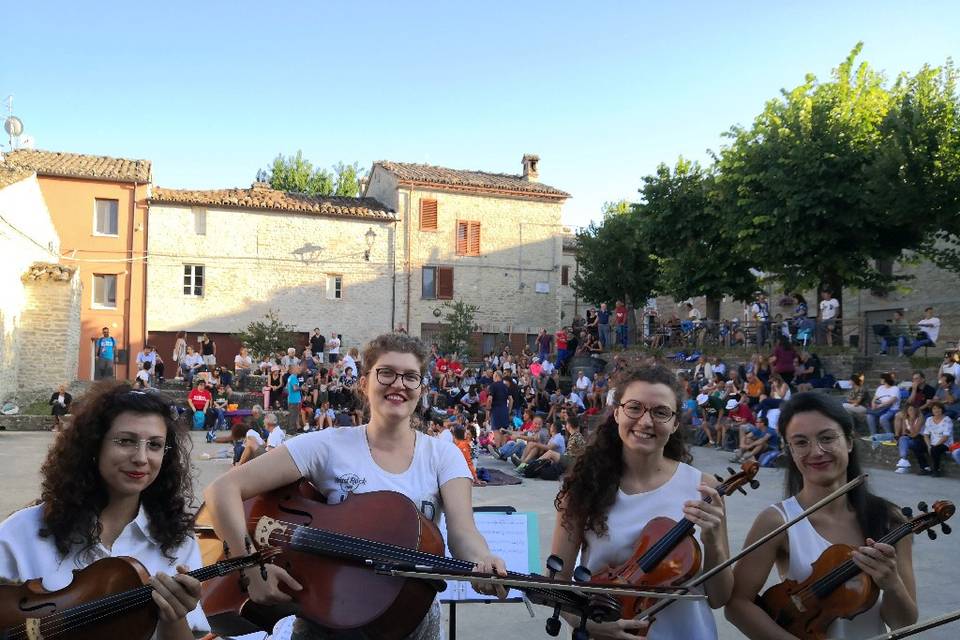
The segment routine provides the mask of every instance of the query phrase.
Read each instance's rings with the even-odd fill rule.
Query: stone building
[[[479,306],[476,321],[479,327],[472,340],[473,353],[489,351],[508,339],[517,350],[541,328],[555,329],[562,315],[562,239],[561,207],[570,194],[539,182],[539,157],[527,154],[522,161],[522,174],[506,174],[451,169],[427,165],[384,161],[373,163],[365,193],[397,212],[396,254],[397,272],[393,311],[396,323],[430,341],[440,332],[444,301],[459,300]]]
[[[0,327],[0,402],[13,399],[23,404],[55,389],[57,384],[71,382],[76,374],[80,333],[80,278],[75,269],[57,264],[61,245],[35,173],[2,161],[0,156],[0,255],[4,256],[0,263]]]
[[[396,275],[394,247],[397,220],[390,208],[371,198],[314,197],[273,190],[267,184],[255,183],[250,189],[190,190],[154,188],[150,201],[149,267],[147,308],[149,339],[168,362],[177,331],[187,331],[189,343],[195,346],[200,333],[205,331],[217,342],[218,362],[231,364],[239,346],[231,335],[274,310],[281,320],[305,334],[318,326],[324,335],[342,334],[347,344],[357,344],[394,326],[391,303]]]
[[[22,149],[5,154],[6,163],[35,173],[55,229],[60,239],[60,251],[55,261],[70,266],[78,272],[84,294],[81,309],[81,340],[78,347],[78,369],[69,377],[87,381],[93,378],[94,338],[99,337],[102,327],[108,327],[118,343],[118,363],[114,371],[118,378],[130,378],[135,374],[128,369],[128,356],[143,348],[146,327],[145,312],[147,210],[146,202],[151,180],[151,165],[148,161],[80,154]]]

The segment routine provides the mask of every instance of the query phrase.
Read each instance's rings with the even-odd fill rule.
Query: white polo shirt
[[[150,535],[148,517],[142,506],[136,518],[125,527],[110,549],[99,543],[82,554],[82,546],[76,546],[63,558],[57,549],[53,537],[41,537],[43,504],[19,510],[0,524],[0,578],[14,582],[22,582],[40,577],[45,590],[52,591],[61,589],[72,583],[74,570],[85,568],[97,560],[108,557],[129,556],[139,561],[151,576],[159,572],[175,575],[177,565],[185,565],[191,570],[202,568],[202,563],[198,543],[191,534],[173,553],[173,561],[164,556],[157,541]],[[186,616],[190,629],[201,635],[211,630],[200,604]]]

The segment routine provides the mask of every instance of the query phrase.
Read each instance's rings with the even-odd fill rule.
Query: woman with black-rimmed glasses
[[[471,500],[472,477],[461,452],[453,444],[422,434],[412,427],[411,418],[424,390],[423,381],[428,355],[420,339],[404,334],[394,333],[379,336],[366,346],[362,359],[364,370],[357,386],[369,408],[369,423],[353,428],[335,428],[298,436],[279,448],[218,478],[204,493],[218,536],[233,548],[244,548],[247,531],[242,500],[306,478],[334,505],[354,494],[385,490],[396,491],[410,498],[427,517],[438,520],[442,510],[445,514],[451,555],[475,563],[475,570],[505,572],[504,560],[492,554],[474,522]],[[296,591],[302,587],[280,566],[268,565],[266,581],[258,571],[248,572],[250,598],[259,603],[277,603],[291,600],[279,586]],[[437,600],[411,638],[428,639],[440,638],[442,620]],[[294,624],[294,635],[299,638],[338,638],[336,633],[299,618]],[[481,591],[495,593],[484,586]]]
[[[694,535],[703,548],[703,570],[709,570],[729,557],[724,506],[715,488],[717,480],[687,464],[692,461],[679,432],[682,391],[674,374],[662,365],[623,371],[614,381],[615,393],[608,417],[594,432],[588,444],[565,477],[554,504],[559,511],[553,535],[552,552],[563,560],[564,569],[557,577],[568,578],[572,573],[580,552],[580,563],[592,572],[620,565],[633,555],[642,529],[655,517],[668,517],[676,521],[686,518],[695,524]],[[732,570],[726,569],[704,583],[706,600],[678,601],[657,614],[655,623],[649,627],[649,638],[717,638],[717,630],[711,609],[725,605],[733,585]],[[633,639],[647,632],[647,621],[621,620],[607,623],[587,622],[587,632],[592,639]]]
[[[129,384],[110,381],[91,388],[79,402],[70,427],[55,439],[41,468],[41,496],[37,504],[14,513],[0,525],[0,583],[43,578],[43,585],[49,592],[67,587],[74,580],[73,572],[106,557],[130,556],[137,559],[151,576],[152,598],[159,611],[158,638],[186,640],[209,631],[209,625],[199,605],[200,582],[184,573],[201,567],[199,548],[192,532],[193,517],[189,510],[193,497],[186,433],[178,428],[172,418],[169,404],[158,394],[132,390]]]

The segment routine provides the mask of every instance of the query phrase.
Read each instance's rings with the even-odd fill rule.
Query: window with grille
[[[119,204],[118,200],[100,199],[95,199],[95,235],[109,235],[114,236],[118,235],[118,216]]]
[[[327,276],[326,297],[328,299],[342,299],[342,286],[343,276],[338,274],[331,274]]]
[[[476,221],[458,221],[457,225],[456,248],[457,255],[476,256],[480,255],[480,222]]]
[[[203,296],[205,275],[204,265],[184,265],[183,276],[183,295],[199,297]]]
[[[117,308],[117,282],[118,276],[115,274],[93,274],[93,306],[99,308]]]
[[[420,202],[420,230],[436,231],[438,227],[438,208],[437,201],[432,199],[422,199]]]

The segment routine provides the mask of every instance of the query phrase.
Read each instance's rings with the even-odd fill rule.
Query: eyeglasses
[[[406,388],[412,390],[418,389],[423,383],[423,377],[418,373],[408,372],[402,374],[391,369],[387,368],[379,368],[375,370],[377,382],[384,386],[390,386],[396,381],[398,377],[402,379],[402,385]]]
[[[667,406],[663,405],[649,407],[639,402],[632,401],[624,403],[618,404],[628,418],[639,420],[648,412],[654,422],[663,424],[670,421],[676,414],[674,410]]]
[[[831,452],[836,449],[841,438],[841,434],[834,432],[818,435],[815,439],[818,448],[825,453]],[[789,448],[800,457],[811,451],[811,441],[806,438],[798,438],[788,443]]]
[[[111,438],[110,440],[116,447],[128,453],[132,453],[139,451],[141,444],[145,445],[146,451],[148,455],[159,456],[164,454],[174,447],[167,445],[165,441],[154,439],[140,439],[125,437]]]

